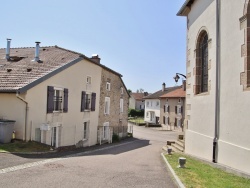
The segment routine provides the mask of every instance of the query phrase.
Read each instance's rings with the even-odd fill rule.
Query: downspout
[[[27,122],[28,108],[28,102],[20,96],[19,95],[18,90],[16,93],[16,97],[25,103],[26,106],[25,111],[25,130],[24,135],[25,141],[27,141],[27,137],[26,139],[27,133]]]
[[[216,0],[216,81],[215,100],[215,130],[213,144],[213,162],[216,163],[217,163],[218,151],[218,144],[219,134],[220,116],[220,75],[221,70],[220,72],[221,67],[220,62],[220,0]]]

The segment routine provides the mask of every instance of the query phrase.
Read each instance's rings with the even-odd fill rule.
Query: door
[[[103,140],[108,140],[109,136],[109,122],[105,122],[103,126]]]
[[[156,117],[156,124],[159,124],[159,117]]]

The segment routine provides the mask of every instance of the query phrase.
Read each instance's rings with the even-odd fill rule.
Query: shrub
[[[139,117],[143,117],[144,115],[144,110],[140,110],[130,109],[128,111],[128,116],[131,117],[135,117],[135,116]]]
[[[112,137],[112,141],[115,142],[119,142],[120,141],[119,134],[118,136],[115,132]]]

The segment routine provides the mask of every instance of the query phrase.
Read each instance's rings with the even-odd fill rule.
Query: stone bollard
[[[178,168],[185,168],[186,160],[187,159],[183,157],[179,157],[179,164]]]

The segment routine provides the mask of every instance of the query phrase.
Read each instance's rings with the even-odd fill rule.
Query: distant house
[[[186,95],[185,88],[185,81],[182,86],[183,87],[178,87],[167,93],[161,96],[160,97],[160,122],[161,124],[166,126],[171,130],[176,130],[183,131],[183,124],[185,117],[185,103],[186,105],[185,99]]]
[[[177,15],[187,17],[187,47],[186,67],[187,77],[187,87],[186,94],[187,98],[186,113],[187,121],[185,133],[185,152],[192,155],[224,165],[242,172],[250,174],[250,165],[249,161],[250,157],[250,128],[249,124],[250,120],[249,110],[250,102],[250,20],[250,0],[186,0]]]
[[[149,94],[146,92],[142,93],[132,93],[130,94],[129,103],[129,108],[139,110],[144,110],[145,106],[145,103],[143,97],[147,96]]]
[[[144,121],[148,123],[155,124],[159,124],[161,123],[160,119],[161,113],[161,102],[160,98],[161,96],[170,92],[176,89],[181,87],[182,86],[170,87],[166,88],[166,86],[164,82],[162,85],[162,89],[158,91],[143,98],[145,101],[145,102]]]
[[[119,93],[119,97],[110,100],[110,106],[117,103],[121,105],[120,108],[127,109],[127,105],[128,97],[126,88],[122,81],[120,74],[102,65],[97,56],[89,58],[82,54],[65,49],[57,46],[45,47],[40,47],[38,41],[35,48],[10,48],[10,40],[8,40],[7,49],[0,49],[0,58],[0,118],[15,120],[15,130],[17,139],[28,140],[33,140],[56,147],[72,145],[84,146],[88,146],[97,144],[98,138],[97,130],[100,122],[100,115],[105,113],[100,111],[101,106],[104,106],[103,90],[106,86],[106,82],[101,82],[106,70],[117,78],[113,85],[119,85],[119,91],[110,91]],[[113,118],[126,122],[127,111],[124,109],[124,117],[117,114]],[[123,87],[124,91],[123,99],[125,103],[120,103],[120,88]],[[118,124],[112,124],[112,126],[118,126]],[[110,112],[116,109],[110,109]]]

